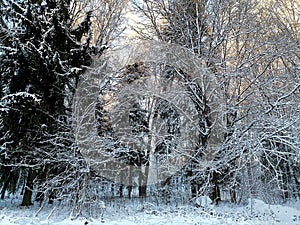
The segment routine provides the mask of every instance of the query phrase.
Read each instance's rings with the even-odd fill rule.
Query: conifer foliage
[[[62,170],[67,162],[64,157],[71,154],[73,141],[71,133],[71,102],[80,75],[84,70],[84,66],[91,65],[90,28],[90,14],[85,15],[85,20],[79,23],[72,18],[70,12],[72,4],[71,0],[0,0],[0,71],[1,75],[0,90],[0,174],[1,199],[6,193],[11,192],[15,193],[21,190],[23,195],[22,205],[32,205],[32,191],[39,181],[44,181]],[[45,197],[40,192],[36,198]]]

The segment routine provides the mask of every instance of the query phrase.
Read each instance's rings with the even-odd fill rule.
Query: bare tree
[[[162,41],[174,42],[190,49],[203,60],[202,66],[208,67],[215,75],[222,89],[222,96],[225,100],[223,107],[225,114],[226,131],[223,138],[223,147],[213,150],[214,162],[210,169],[211,173],[201,170],[198,174],[204,174],[212,189],[212,197],[214,201],[220,198],[220,186],[224,190],[229,189],[231,196],[231,200],[235,202],[241,200],[243,193],[236,193],[238,187],[249,188],[251,194],[256,195],[266,194],[253,189],[257,185],[251,177],[255,176],[258,180],[266,182],[257,171],[258,165],[265,167],[277,174],[286,179],[293,179],[297,190],[296,176],[287,178],[288,174],[296,174],[295,168],[290,166],[294,172],[279,172],[274,163],[282,162],[285,168],[290,164],[298,165],[299,161],[298,153],[300,144],[296,141],[298,132],[295,125],[298,121],[297,116],[292,112],[297,112],[299,85],[298,69],[299,61],[299,17],[296,12],[299,8],[299,1],[277,1],[273,4],[262,3],[254,0],[240,1],[144,1],[135,6],[148,21],[145,25],[145,30],[150,26],[149,33],[138,31],[145,39],[150,33]],[[270,132],[291,147],[287,152],[285,147],[280,149],[273,144],[266,153],[264,137]],[[275,162],[268,161],[270,166],[266,166],[265,159],[274,154],[276,158]],[[268,121],[273,121],[271,126],[267,125]],[[247,177],[243,172],[248,170]],[[294,162],[286,163],[288,159]],[[247,181],[243,180],[245,176]]]
[[[82,87],[83,95],[79,92],[77,109],[79,109],[78,120],[81,125],[77,125],[78,129],[80,148],[84,155],[90,159],[91,168],[96,169],[99,174],[120,184],[119,193],[121,197],[125,187],[128,191],[128,196],[132,197],[132,186],[139,187],[139,195],[144,198],[147,193],[147,186],[156,189],[155,185],[163,182],[183,168],[188,161],[194,160],[196,153],[206,155],[207,153],[202,145],[210,130],[220,126],[216,107],[220,105],[218,101],[218,88],[214,79],[209,73],[198,66],[198,59],[179,46],[150,41],[134,43],[123,49],[111,52],[108,65],[104,68],[89,75]],[[99,102],[96,103],[98,91],[89,91],[100,84],[100,91]],[[97,127],[95,127],[93,106],[97,108]],[[198,112],[207,110],[206,117],[200,116]],[[88,97],[90,92],[91,99],[86,102],[81,96]],[[208,111],[208,104],[212,108]],[[204,101],[203,95],[207,96]]]

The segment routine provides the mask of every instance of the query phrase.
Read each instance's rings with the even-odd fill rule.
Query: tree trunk
[[[149,170],[149,166],[146,166],[145,170],[145,174],[143,174],[142,170],[140,170],[139,183],[139,197],[146,198],[147,194],[147,181]]]
[[[213,187],[212,191],[210,195],[211,199],[212,200],[214,204],[218,205],[218,204],[221,200],[220,187],[219,189],[218,182],[218,173],[215,171],[213,171],[212,176],[211,183],[212,181],[212,187]]]
[[[124,174],[122,170],[120,173],[119,191],[119,197],[122,198],[123,198],[123,186],[124,188],[123,182],[123,178]]]
[[[115,197],[115,183],[112,183],[111,186],[111,196],[114,197]]]
[[[231,203],[232,203],[236,204],[237,202],[237,194],[235,189],[233,188],[234,189],[230,189],[230,193]]]
[[[34,173],[31,168],[28,169],[28,174],[25,189],[24,187],[24,192],[22,201],[21,206],[28,206],[33,205],[32,200],[33,181],[35,177],[34,178]]]
[[[139,186],[139,197],[144,198],[146,198],[147,194],[147,186],[145,185],[143,186]]]
[[[195,181],[192,181],[191,184],[191,190],[192,198],[193,198],[197,197],[198,191],[198,186]]]
[[[1,191],[1,199],[3,200],[5,198],[5,194],[8,187],[12,178],[13,174],[10,170],[9,174],[4,183]]]
[[[128,193],[128,198],[131,199],[132,195],[132,184],[133,186],[132,182],[132,178],[133,180],[132,175],[132,171],[133,165],[132,167],[130,163],[129,170],[129,176],[128,180],[129,178]]]

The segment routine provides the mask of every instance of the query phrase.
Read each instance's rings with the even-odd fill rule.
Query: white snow
[[[212,206],[212,200],[207,196],[198,196],[200,197],[196,198],[195,202],[199,207],[203,207],[208,208],[211,206]]]
[[[35,101],[38,102],[39,102],[42,100],[40,99],[34,94],[33,94],[26,92],[18,92],[16,93],[6,95],[0,99],[2,103],[3,102],[7,101],[7,99],[14,99],[16,97],[31,98]]]
[[[251,199],[247,205],[236,206],[229,203],[224,203],[216,207],[198,208],[191,206],[156,206],[144,203],[132,205],[128,204],[124,205],[119,201],[120,206],[107,206],[103,219],[89,219],[84,217],[80,217],[74,220],[69,217],[67,211],[57,206],[52,206],[48,205],[36,215],[39,208],[38,206],[24,208],[20,207],[16,204],[11,204],[11,200],[7,200],[1,201],[0,216],[0,225],[83,225],[87,222],[88,225],[97,225],[101,224],[114,225],[217,225],[221,224],[232,225],[296,225],[300,225],[300,206],[299,201],[294,203],[293,206],[283,205],[269,205],[258,199]]]

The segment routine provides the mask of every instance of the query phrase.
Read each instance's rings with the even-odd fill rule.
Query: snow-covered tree
[[[73,139],[71,131],[71,102],[80,75],[84,70],[84,66],[88,66],[92,63],[90,40],[91,33],[90,28],[90,19],[91,15],[87,13],[81,23],[74,24],[71,15],[71,1],[43,1],[39,0],[9,1],[1,1],[0,7],[1,11],[1,36],[0,40],[1,62],[1,139],[1,169],[2,199],[6,191],[15,192],[22,189],[23,195],[22,205],[31,205],[33,188],[37,181],[43,182],[62,171],[67,163],[64,159],[68,155],[72,155],[72,149]],[[43,198],[41,192],[36,198]]]
[[[179,0],[171,1],[137,1],[136,8],[146,20],[144,30],[136,29],[143,38],[157,38],[163,41],[179,44],[188,48],[202,60],[202,66],[207,67],[212,71],[219,83],[220,91],[220,97],[224,99],[223,104],[225,126],[222,146],[213,149],[211,153],[214,157],[208,170],[194,168],[194,173],[199,184],[196,191],[205,191],[211,188],[212,200],[218,200],[222,191],[230,191],[232,201],[239,201],[246,192],[261,196],[266,195],[266,189],[260,192],[251,188],[261,186],[256,182],[263,181],[263,186],[267,184],[266,179],[260,176],[262,171],[277,174],[273,184],[280,184],[278,189],[287,190],[286,185],[281,184],[293,182],[294,189],[290,193],[295,193],[299,188],[299,184],[295,175],[299,162],[299,143],[297,139],[298,133],[296,124],[299,119],[293,112],[298,112],[299,78],[299,70],[297,70],[299,63],[299,17],[297,13],[299,9],[299,1],[294,0],[288,1],[261,2],[256,0],[238,1],[204,1],[200,0],[192,1]],[[269,140],[265,139],[267,132],[270,136]],[[196,164],[201,162],[201,157],[196,160]],[[283,166],[277,168],[276,163]],[[258,164],[263,168],[258,170]],[[211,130],[210,135],[215,132]]]

